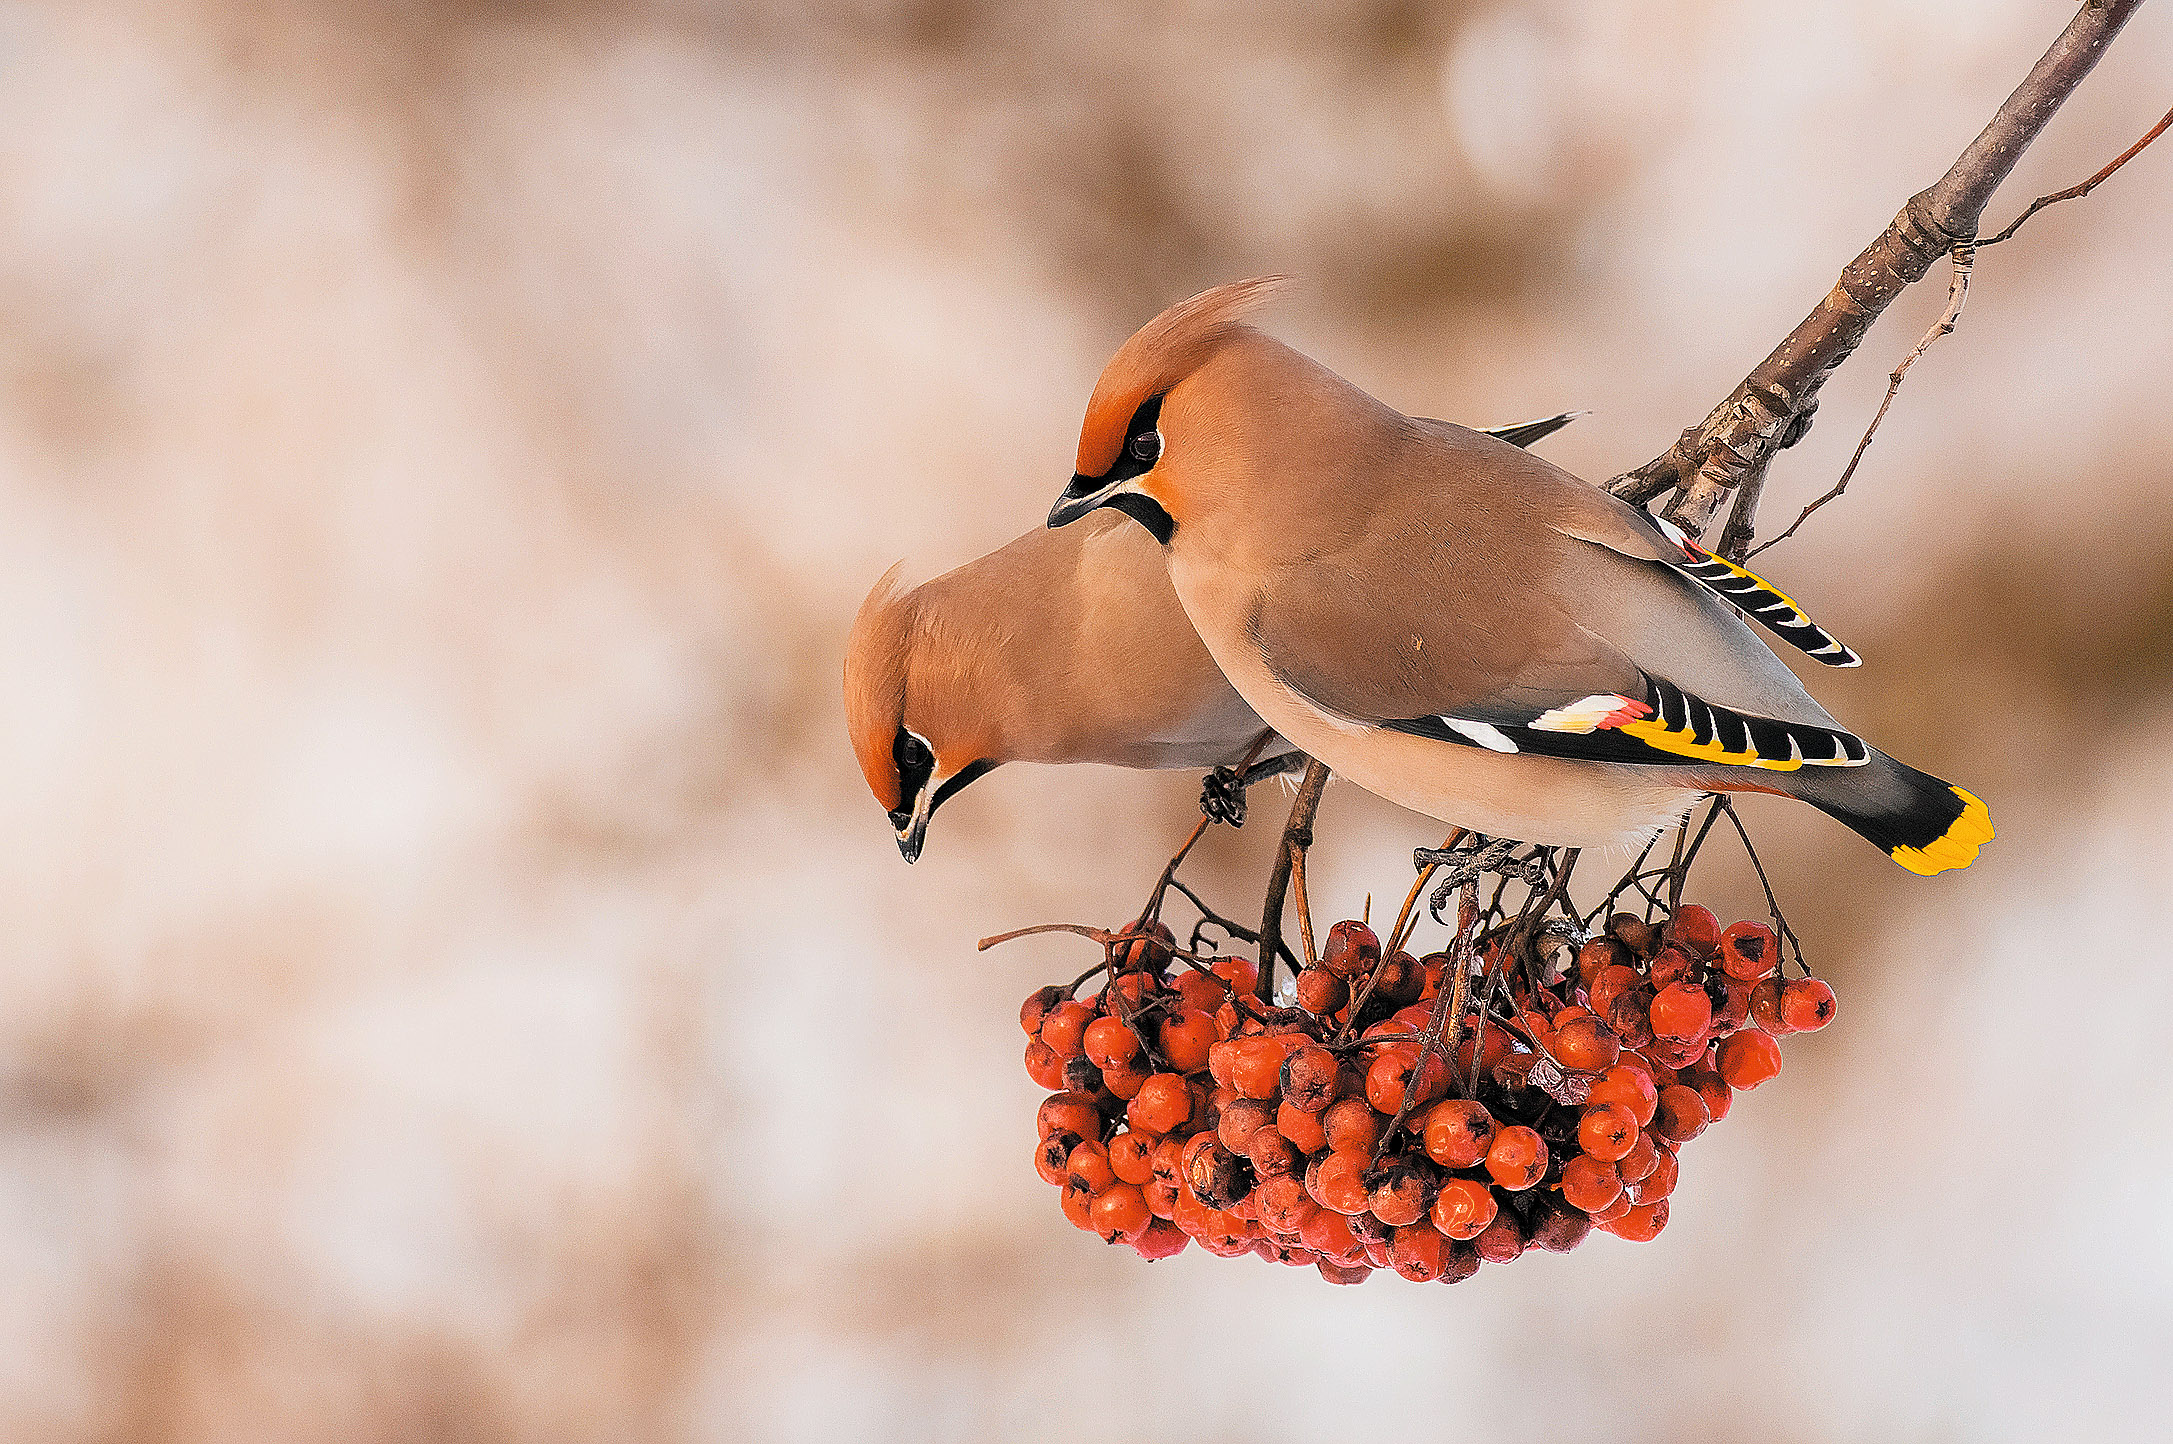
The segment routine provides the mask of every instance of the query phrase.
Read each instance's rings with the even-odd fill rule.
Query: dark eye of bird
[[[931,750],[924,740],[901,727],[894,737],[893,756],[904,791],[905,802],[909,805],[932,774],[935,761]]]
[[[1151,464],[1158,459],[1162,449],[1162,441],[1157,431],[1146,431],[1134,436],[1130,442],[1129,449],[1133,457],[1142,462]]]

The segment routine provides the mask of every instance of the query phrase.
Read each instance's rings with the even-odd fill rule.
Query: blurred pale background
[[[1969,873],[1918,881],[1808,811],[1750,808],[1842,1018],[1690,1155],[1667,1234],[1491,1270],[1453,1291],[1380,1278],[1359,1289],[1195,1253],[1153,1268],[1069,1229],[1034,1172],[1017,1000],[1085,960],[1061,940],[976,956],[975,937],[1035,920],[1118,918],[1188,820],[1195,778],[1012,768],[950,805],[909,871],[849,759],[836,690],[842,632],[865,588],[898,555],[929,575],[1034,526],[1067,473],[1079,412],[1106,353],[1163,303],[1271,269],[1305,282],[1272,326],[1403,409],[1484,424],[1591,407],[1546,453],[1595,480],[1653,454],[1737,380],[1914,189],[1938,174],[2073,9],[2057,0],[1570,0],[1062,6],[894,0],[835,3],[0,3],[0,1437],[22,1441],[1495,1439],[2036,1440],[2155,1436],[2173,1311],[2173,1088],[2163,1067],[2173,743],[2173,150],[1986,253],[1963,328],[1920,364],[1849,497],[1766,561],[1872,662],[1816,685],[1844,718],[1991,800],[2001,837]],[[2173,14],[2151,6],[2030,157],[1994,215],[2096,169],[2173,99]],[[1775,524],[1833,479],[1898,358],[1939,307],[1938,280],[1896,308],[1775,476]],[[1332,789],[1315,887],[1327,910],[1400,889],[1431,823]],[[1249,912],[1269,829],[1214,838],[1198,876]],[[1747,908],[1740,866],[1716,860],[1708,895]]]

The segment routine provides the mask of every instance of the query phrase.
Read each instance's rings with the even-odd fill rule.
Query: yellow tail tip
[[[1987,806],[1974,795],[1959,787],[1951,787],[1964,804],[1963,811],[1940,837],[1921,848],[1906,846],[1890,849],[1890,856],[1902,866],[1919,875],[1931,876],[1947,870],[1967,867],[1977,856],[1982,845],[1995,837]]]

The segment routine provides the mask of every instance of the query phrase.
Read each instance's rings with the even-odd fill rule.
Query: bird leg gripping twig
[[[1259,933],[1259,997],[1272,1004],[1275,961],[1280,950],[1282,911],[1294,863],[1312,844],[1312,827],[1330,770],[1317,760],[1309,761],[1290,812],[1269,881]]]
[[[1943,255],[1974,239],[1987,202],[2021,156],[2140,6],[2143,0],[2088,0],[1978,136],[1940,180],[1910,199],[1884,233],[1847,266],[1831,291],[1704,421],[1688,430],[1662,455],[1612,480],[1606,489],[1640,507],[1673,490],[1665,517],[1694,536],[1702,536],[1725,500],[1739,498],[1728,532],[1744,551],[1755,528],[1755,504],[1773,454],[1799,440],[1808,429],[1824,379],[1854,352],[1880,314]]]

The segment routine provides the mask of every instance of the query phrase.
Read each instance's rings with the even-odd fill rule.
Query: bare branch
[[[2127,150],[2085,181],[2067,189],[2036,198],[2015,221],[1994,236],[1979,243],[1980,248],[2001,243],[2010,238],[2038,211],[2054,204],[2084,197],[2135,157],[2173,125],[2173,109]]]
[[[1288,889],[1294,857],[1310,847],[1312,840],[1312,826],[1329,774],[1329,768],[1317,761],[1309,761],[1295,798],[1272,871],[1264,905],[1258,952],[1260,999],[1272,1005],[1275,962],[1281,947],[1281,924],[1284,899]]]
[[[1731,545],[1748,545],[1752,532],[1748,523],[1742,525],[1743,497],[1752,497],[1751,510],[1755,511],[1755,497],[1746,484],[1723,540],[1723,554],[1741,563],[1791,537],[1817,509],[1842,496],[1891,406],[1909,369],[1938,339],[1954,331],[1966,299],[1974,261],[1974,246],[1967,242],[1958,243],[1952,255],[1952,273],[1948,303],[1943,314],[1891,374],[1886,394],[1839,479],[1832,488],[1809,504],[1782,533],[1759,546],[1739,554],[1731,551]]]
[[[1609,482],[1609,490],[1640,505],[1675,485],[1679,490],[1666,509],[1668,520],[1701,537],[1725,499],[1754,476],[1761,476],[1776,452],[1796,442],[1807,430],[1825,377],[1852,354],[1881,312],[1959,242],[1973,239],[1990,196],[2139,7],[2143,0],[2088,0],[1976,139],[1940,180],[1911,199],[1883,234],[1850,263],[1826,298],[1701,424],[1687,432],[1662,456]],[[1755,518],[1743,514],[1732,529],[1746,536]]]

